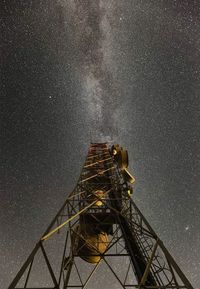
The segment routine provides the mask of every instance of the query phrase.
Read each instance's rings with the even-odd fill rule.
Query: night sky
[[[200,113],[200,1],[192,0],[36,0],[0,1],[0,85],[1,165],[0,214],[0,288],[4,289],[9,285],[38,239],[75,185],[80,173],[90,141],[99,142],[119,143],[129,151],[130,168],[136,179],[134,194],[134,200],[196,289],[200,289]]]

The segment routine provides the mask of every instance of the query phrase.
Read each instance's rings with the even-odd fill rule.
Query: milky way
[[[70,23],[70,33],[71,37],[70,39],[73,43],[73,50],[76,56],[75,63],[76,75],[79,81],[81,82],[82,90],[80,97],[85,103],[87,113],[86,118],[93,126],[91,129],[93,141],[113,141],[117,135],[116,115],[118,110],[118,96],[117,85],[114,78],[111,63],[113,50],[112,43],[111,20],[113,17],[116,6],[115,2],[111,1],[107,3],[104,1],[77,1],[75,2],[71,1],[61,2],[67,19],[67,28]],[[110,107],[110,111],[108,114],[108,107]]]
[[[117,1],[61,0],[21,1],[0,1],[0,43],[1,83],[0,95],[1,103],[0,111],[1,121],[1,163],[0,220],[0,269],[2,289],[7,287],[38,239],[76,183],[89,146],[90,141],[105,141],[119,143],[128,149],[131,169],[136,179],[134,194],[135,201],[174,257],[195,288],[199,289],[200,277],[200,231],[200,181],[200,100],[199,96],[200,70],[200,1],[173,1],[135,0]]]

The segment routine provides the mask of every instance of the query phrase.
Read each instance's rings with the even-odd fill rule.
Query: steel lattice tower
[[[135,204],[131,197],[132,188],[130,184],[134,182],[134,177],[128,172],[128,152],[118,145],[113,145],[111,149],[106,143],[91,143],[78,183],[73,191],[67,198],[65,202],[35,247],[9,287],[9,289],[20,288],[49,289],[82,288],[95,288],[100,281],[104,289],[111,288],[147,288],[178,289],[183,288],[194,289],[175,261]]]

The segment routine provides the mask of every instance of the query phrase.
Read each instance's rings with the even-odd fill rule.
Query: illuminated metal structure
[[[110,149],[106,143],[91,143],[90,148],[77,185],[65,202],[44,234],[41,238],[9,287],[9,289],[20,288],[48,289],[83,288],[98,288],[97,281],[105,288],[132,288],[149,289],[157,288],[164,289],[181,288],[194,289],[182,272],[162,242],[150,226],[131,198],[133,184],[135,180],[128,170],[128,152],[118,145],[113,145]]]

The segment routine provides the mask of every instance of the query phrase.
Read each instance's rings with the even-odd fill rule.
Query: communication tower
[[[98,288],[102,287],[116,289],[124,288],[155,289],[194,289],[164,245],[135,204],[132,199],[132,185],[136,181],[128,169],[128,152],[118,145],[114,145],[110,148],[107,143],[91,143],[80,177],[75,188],[69,195],[61,208],[47,229],[10,285],[9,289],[23,288],[36,289]]]

